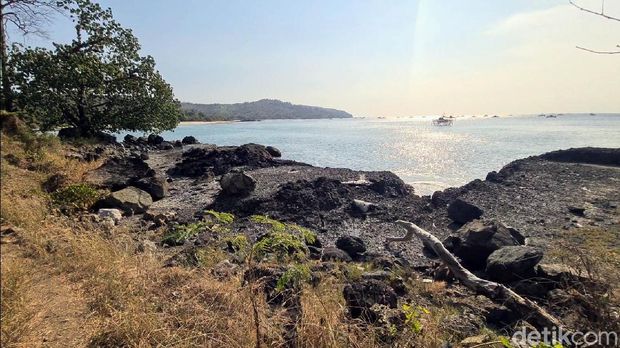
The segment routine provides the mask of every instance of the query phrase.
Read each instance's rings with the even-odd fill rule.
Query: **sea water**
[[[201,142],[222,145],[239,145],[251,142],[278,147],[285,158],[323,167],[341,167],[359,170],[391,170],[406,182],[414,186],[418,194],[427,194],[451,186],[459,186],[477,178],[484,179],[489,171],[498,170],[513,160],[554,150],[588,146],[607,147],[620,147],[620,114],[573,114],[549,118],[537,116],[456,118],[452,126],[432,126],[430,117],[378,119],[275,120],[210,124],[181,124],[173,131],[162,133],[166,140],[176,140],[192,134]]]

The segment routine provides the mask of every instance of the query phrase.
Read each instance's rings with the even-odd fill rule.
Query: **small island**
[[[263,99],[259,101],[230,104],[204,104],[190,103],[184,102],[180,104],[183,111],[183,121],[254,121],[272,119],[318,119],[341,118],[351,118],[354,116],[349,113],[341,110],[314,106],[298,105],[273,99]]]

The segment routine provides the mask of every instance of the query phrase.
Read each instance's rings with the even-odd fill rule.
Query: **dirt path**
[[[18,246],[14,244],[2,244],[2,261],[11,261],[15,264],[28,268],[28,287],[21,293],[27,305],[22,310],[27,313],[31,313],[32,317],[25,326],[24,333],[20,340],[14,347],[86,347],[97,325],[96,321],[90,313],[86,299],[78,284],[72,283],[66,276],[57,274],[50,268],[22,256]]]

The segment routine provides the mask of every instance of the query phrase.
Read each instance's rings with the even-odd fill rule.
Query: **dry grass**
[[[567,232],[562,241],[554,245],[545,256],[548,261],[561,263],[569,266],[578,272],[584,280],[580,282],[566,285],[569,300],[574,302],[573,308],[567,315],[567,320],[572,321],[574,327],[586,328],[594,330],[613,331],[620,331],[620,323],[617,317],[617,313],[620,303],[620,225],[612,225],[605,228],[597,227],[590,227],[572,230]]]
[[[85,305],[80,320],[93,329],[86,338],[91,347],[195,347],[257,347],[257,338],[254,332],[258,320],[261,347],[285,346],[283,331],[287,320],[286,310],[266,304],[260,289],[251,290],[250,285],[243,284],[240,275],[224,280],[217,280],[209,272],[209,268],[225,257],[220,249],[200,249],[198,257],[203,268],[163,267],[165,254],[135,253],[136,240],[144,239],[143,231],[118,228],[112,233],[90,223],[53,213],[48,194],[42,191],[41,184],[51,174],[62,171],[76,182],[100,163],[86,163],[64,158],[62,146],[54,140],[24,137],[26,141],[2,136],[2,156],[10,154],[33,166],[12,165],[2,161],[1,222],[23,228],[17,245],[4,246],[2,252],[2,346],[17,345],[31,327],[34,314],[26,299],[34,296],[45,297],[45,293],[33,294],[29,287],[34,272],[40,277],[61,275],[80,289]],[[451,324],[462,312],[450,306],[449,293],[445,283],[435,282],[428,284],[410,278],[407,282],[413,307],[425,309],[415,316],[421,327],[418,331],[408,324],[395,330],[391,342],[381,341],[376,329],[361,322],[348,319],[342,294],[343,280],[333,276],[325,275],[317,287],[305,286],[300,294],[302,312],[297,327],[297,342],[300,347],[370,347],[385,346],[408,347],[440,347],[446,342],[459,342],[464,336]],[[586,239],[595,243],[580,241],[575,245],[582,253],[571,252],[555,256],[570,264],[568,258],[584,266],[594,278],[605,281],[617,290],[619,260],[616,234],[591,232]],[[360,278],[362,270],[356,265],[349,265],[345,273],[350,279]],[[5,248],[11,248],[10,258]],[[607,294],[607,299],[618,299]]]
[[[1,310],[0,314],[1,330],[1,336],[0,346],[5,347],[11,347],[18,343],[21,336],[26,332],[31,329],[30,322],[36,313],[28,308],[26,297],[31,280],[30,268],[21,261],[6,255],[2,255],[1,264]]]

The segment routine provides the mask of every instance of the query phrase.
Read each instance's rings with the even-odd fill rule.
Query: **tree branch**
[[[583,50],[591,53],[602,54],[620,54],[620,51],[599,51],[586,48],[580,46],[576,46],[577,49]],[[620,45],[615,46],[620,48]]]
[[[605,14],[604,12],[604,8],[601,8],[601,12],[597,12],[593,10],[585,8],[576,4],[573,0],[569,0],[569,3],[575,7],[583,11],[596,15],[606,18],[611,20],[620,21],[620,18],[613,17]]]
[[[407,235],[404,237],[388,237],[386,242],[404,240],[408,240],[414,235],[420,239],[424,244],[431,248],[446,265],[455,276],[464,285],[471,289],[507,306],[517,313],[522,317],[526,317],[540,328],[561,328],[565,329],[561,321],[546,311],[536,303],[519,295],[504,285],[483,279],[478,277],[462,266],[455,256],[448,251],[439,239],[430,233],[410,222],[399,220],[395,222],[407,230]]]

